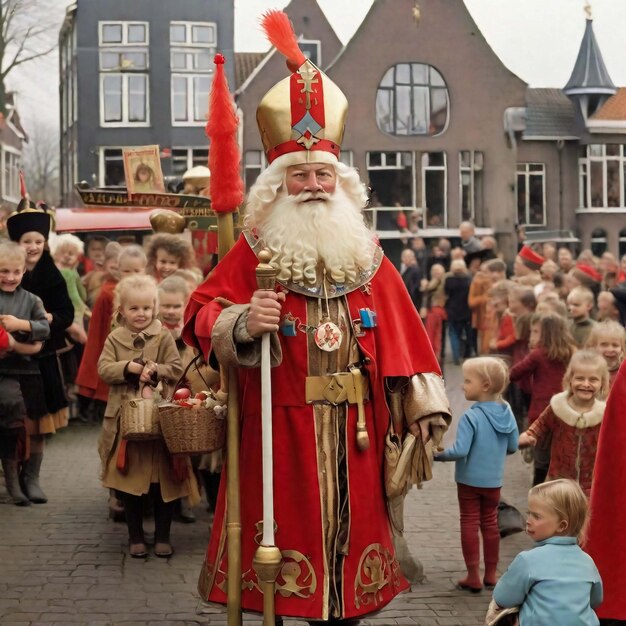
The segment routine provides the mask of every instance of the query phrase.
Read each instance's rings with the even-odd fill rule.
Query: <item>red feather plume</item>
[[[210,184],[211,205],[213,210],[218,213],[227,213],[236,211],[243,200],[243,183],[240,173],[240,152],[237,139],[238,118],[236,114],[234,101],[229,89],[224,69],[225,57],[218,53],[214,59],[216,70],[213,80],[209,100],[209,113],[206,128],[206,133],[210,140],[209,161],[208,165],[211,173]]]
[[[282,54],[286,57],[288,66],[291,71],[295,71],[306,61],[306,57],[300,49],[297,40],[295,32],[287,14],[282,11],[276,10],[269,10],[261,17],[261,25],[270,43]]]

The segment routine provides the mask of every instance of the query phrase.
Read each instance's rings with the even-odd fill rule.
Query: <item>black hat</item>
[[[8,233],[11,240],[18,242],[23,235],[28,232],[38,232],[47,240],[54,221],[53,216],[48,206],[43,202],[36,204],[29,199],[25,186],[22,172],[20,172],[20,182],[22,198],[19,203],[15,211],[8,216],[6,224]]]

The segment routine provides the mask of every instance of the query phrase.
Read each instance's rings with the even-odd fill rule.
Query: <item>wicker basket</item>
[[[167,446],[171,454],[197,454],[210,452],[220,449],[224,444],[225,438],[226,422],[224,412],[216,411],[215,407],[222,408],[216,400],[209,399],[208,403],[215,403],[209,408],[195,408],[183,407],[169,403],[158,407],[161,429]]]
[[[139,397],[126,400],[122,403],[120,417],[120,433],[122,438],[128,440],[141,440],[158,439],[162,437],[159,422],[159,415],[152,398],[147,398]]]

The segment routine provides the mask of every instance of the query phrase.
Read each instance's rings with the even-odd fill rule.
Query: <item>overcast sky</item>
[[[585,0],[464,0],[472,15],[486,39],[508,68],[533,87],[564,87],[573,67],[585,26],[584,11]],[[15,76],[9,78],[9,87],[18,90],[18,104],[26,129],[37,118],[51,124],[58,124],[58,60],[55,54],[45,59],[26,66]],[[592,0],[594,31],[610,75],[617,86],[626,86],[626,56],[624,52],[624,39],[626,31],[626,0]],[[235,47],[237,51],[266,50],[268,46],[258,26],[258,17],[268,8],[283,8],[289,0],[235,0],[236,18]],[[373,0],[317,0],[343,43],[347,43],[371,6]],[[58,25],[62,22],[69,0],[44,0],[58,6]],[[459,0],[436,0],[450,2]]]

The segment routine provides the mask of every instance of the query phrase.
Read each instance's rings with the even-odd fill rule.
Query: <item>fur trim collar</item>
[[[550,405],[556,416],[570,426],[580,429],[594,427],[601,423],[604,413],[606,402],[596,399],[590,411],[581,413],[574,409],[567,401],[570,392],[564,391],[551,397]]]

